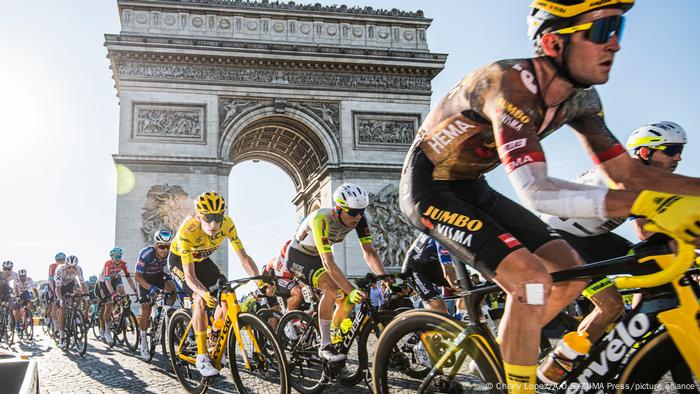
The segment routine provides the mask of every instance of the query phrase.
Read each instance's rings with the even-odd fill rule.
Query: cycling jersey
[[[402,268],[402,273],[411,272],[418,293],[424,301],[429,302],[441,298],[442,293],[440,287],[449,287],[449,283],[444,276],[443,271],[437,267],[437,264],[453,266],[453,262],[448,250],[425,234],[421,234],[414,241],[406,254]]]
[[[273,271],[276,276],[285,278],[290,279],[294,277],[289,271],[288,266],[288,249],[291,243],[291,240],[288,240],[283,246],[280,251],[280,254],[275,258],[271,260],[264,266],[262,271],[264,276],[265,275]]]
[[[243,245],[237,234],[236,228],[232,220],[229,216],[225,216],[219,230],[211,237],[203,231],[200,222],[194,215],[190,215],[183,223],[180,227],[171,246],[171,253],[180,257],[183,264],[189,264],[203,261],[216,251],[225,238],[229,239],[232,246],[235,251],[243,249]]]
[[[421,126],[409,151],[404,165],[400,189],[400,207],[414,225],[447,247],[454,258],[473,266],[490,278],[504,257],[523,246],[532,251],[560,236],[529,211],[496,192],[487,185],[484,175],[502,163],[510,181],[522,201],[532,209],[558,216],[571,217],[605,217],[605,198],[608,188],[568,182],[547,176],[545,156],[539,141],[564,125],[570,125],[579,135],[593,162],[599,164],[625,153],[624,148],[606,127],[599,98],[595,89],[573,89],[570,95],[557,102],[546,102],[538,77],[547,77],[544,88],[550,87],[554,78],[562,78],[552,73],[551,66],[545,58],[499,61],[470,73],[438,103]]]
[[[82,268],[77,266],[73,267],[69,267],[66,265],[62,265],[57,269],[55,277],[56,287],[65,286],[71,286],[74,284],[80,284],[85,282],[83,276]]]
[[[156,251],[154,246],[148,246],[144,248],[139,252],[138,261],[135,268],[135,272],[150,275],[159,274],[163,273],[165,268],[167,264],[167,253],[162,260],[158,260],[156,256]]]
[[[9,285],[11,281],[15,281],[15,284],[18,279],[18,274],[14,271],[7,271],[3,270],[0,274],[0,283],[1,283]]]
[[[557,230],[561,230],[573,235],[580,237],[590,237],[610,232],[621,225],[627,219],[623,218],[568,218],[545,214],[541,214],[540,219],[553,228]],[[602,172],[595,168],[578,176],[573,182],[589,185],[604,187],[614,188],[614,184],[611,184]]]
[[[109,280],[114,281],[116,280],[121,281],[120,271],[122,271],[127,279],[131,276],[127,268],[127,264],[124,260],[120,260],[115,263],[110,259],[105,262],[103,268],[101,275],[99,280],[103,282]]]
[[[301,222],[290,245],[293,248],[309,255],[317,256],[321,253],[332,253],[331,245],[342,241],[353,228],[347,226],[341,222],[338,215],[331,208],[321,208],[311,213]],[[355,228],[354,228],[362,244],[372,243],[372,236],[367,222],[364,215]]]
[[[31,278],[27,276],[23,282],[19,277],[15,281],[15,291],[19,294],[30,289],[35,288],[35,284]]]
[[[55,277],[55,273],[59,265],[60,264],[53,262],[55,263],[50,264],[48,274],[48,281],[50,282],[54,281]]]

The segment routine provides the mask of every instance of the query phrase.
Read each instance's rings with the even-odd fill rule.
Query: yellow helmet
[[[554,23],[564,21],[595,9],[612,7],[619,8],[625,12],[634,6],[635,0],[533,0],[530,6],[533,10],[528,18],[528,35],[531,40],[535,40],[544,29]]]
[[[224,198],[218,193],[214,191],[208,191],[210,192],[205,192],[199,195],[195,201],[195,211],[200,214],[223,214],[226,209],[226,204]]]

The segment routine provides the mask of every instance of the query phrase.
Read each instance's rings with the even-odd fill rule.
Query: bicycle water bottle
[[[590,351],[591,343],[588,339],[588,333],[569,332],[559,342],[557,346],[543,361],[537,371],[537,377],[544,383],[552,385],[556,385],[564,379],[565,375],[573,370],[573,363],[576,358],[586,355]]]

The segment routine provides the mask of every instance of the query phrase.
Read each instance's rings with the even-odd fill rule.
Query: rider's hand
[[[665,232],[686,242],[697,244],[700,240],[700,197],[683,195],[677,195],[652,191],[642,191],[635,201],[630,210],[633,215],[646,217],[649,222],[643,228],[648,231],[659,232]]]
[[[202,298],[203,298],[207,306],[207,307],[212,308],[216,307],[217,303],[217,299],[213,296],[211,294],[209,291],[206,291],[203,296]]]
[[[151,298],[155,298],[157,294],[160,289],[154,285],[151,285],[149,289],[149,295]]]
[[[348,298],[351,303],[357,304],[361,302],[367,297],[365,293],[358,289],[354,289],[349,293]]]

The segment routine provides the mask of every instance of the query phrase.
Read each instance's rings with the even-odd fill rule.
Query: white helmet
[[[27,273],[26,269],[21,269],[18,271],[18,275],[21,276],[26,276],[27,274]]]
[[[166,244],[171,243],[172,240],[174,236],[172,232],[168,229],[162,229],[155,233],[154,238],[154,243],[159,243]]]
[[[76,255],[71,255],[66,258],[65,263],[67,266],[72,267],[77,266],[79,261]]]
[[[364,189],[357,185],[352,183],[345,183],[338,187],[333,194],[333,199],[336,205],[344,208],[355,209],[365,209],[369,204],[369,195]]]
[[[662,122],[645,125],[635,130],[630,136],[627,141],[627,148],[635,151],[641,147],[655,147],[670,144],[687,144],[687,138],[686,133],[681,126],[673,122],[663,121]]]
[[[13,267],[13,262],[9,260],[5,261],[2,264],[3,269],[12,269]]]

